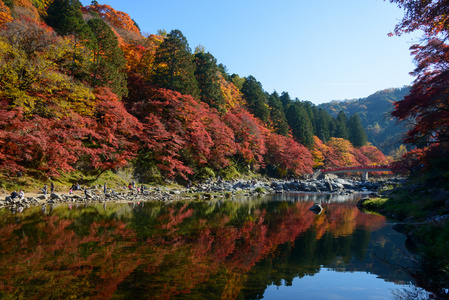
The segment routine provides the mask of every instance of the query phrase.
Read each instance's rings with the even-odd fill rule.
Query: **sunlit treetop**
[[[394,34],[399,35],[417,30],[423,30],[428,35],[436,35],[442,33],[447,34],[449,27],[449,2],[441,0],[390,0],[391,3],[397,3],[399,7],[405,10],[404,16],[400,23],[395,26]]]

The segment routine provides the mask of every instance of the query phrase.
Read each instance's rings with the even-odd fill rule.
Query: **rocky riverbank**
[[[86,189],[81,191],[77,191],[73,194],[56,192],[48,195],[40,194],[31,194],[25,197],[21,201],[17,198],[13,199],[9,196],[0,201],[0,208],[5,207],[13,211],[19,211],[32,206],[62,203],[72,204],[77,203],[103,203],[110,202],[123,203],[153,201],[172,201],[194,199],[209,199],[217,197],[227,197],[231,198],[238,195],[247,196],[262,194],[296,192],[331,193],[335,193],[341,195],[345,195],[353,193],[369,193],[376,195],[381,187],[387,185],[394,186],[402,183],[398,180],[389,180],[373,182],[366,182],[356,181],[345,179],[335,178],[333,179],[308,180],[298,181],[297,180],[287,181],[270,179],[260,180],[233,180],[229,181],[221,180],[209,180],[205,182],[196,184],[188,188],[179,187],[175,188],[159,187],[154,187],[146,188],[143,192],[136,189],[121,189],[119,192],[109,188],[105,194],[101,189]]]

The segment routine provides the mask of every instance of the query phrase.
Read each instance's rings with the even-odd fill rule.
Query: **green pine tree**
[[[353,145],[355,147],[359,147],[364,146],[367,142],[367,135],[364,128],[363,128],[361,120],[358,114],[356,113],[349,118],[348,124],[348,128],[349,140]]]
[[[333,136],[339,138],[348,139],[348,135],[347,126],[348,120],[346,114],[342,111],[340,111],[335,120],[335,122],[336,128]]]
[[[285,114],[287,110],[292,101],[288,93],[287,92],[283,92],[280,97],[280,99],[282,103],[284,110]]]
[[[331,115],[321,108],[318,108],[317,112],[315,114],[315,119],[316,129],[315,134],[318,138],[324,142],[328,141],[332,135],[333,131],[334,121]]]
[[[280,98],[276,91],[269,96],[268,104],[270,108],[270,118],[273,125],[273,127],[276,133],[284,136],[288,136],[289,130],[289,129],[287,121]]]
[[[262,121],[266,124],[269,120],[270,112],[267,103],[267,99],[262,87],[261,83],[257,81],[255,77],[251,76],[246,77],[241,90],[243,97],[247,102],[247,106],[252,113]]]
[[[85,23],[81,10],[81,4],[79,0],[54,0],[49,6],[47,10],[47,15],[45,19],[46,24],[53,28],[58,34],[63,36],[77,34],[82,28]]]
[[[302,106],[297,102],[296,102],[289,106],[286,116],[289,125],[292,131],[293,137],[300,143],[307,147],[311,147],[314,143],[313,134],[313,128],[308,116],[306,112]]]
[[[194,61],[196,66],[195,75],[198,84],[200,95],[200,99],[204,102],[215,108],[220,111],[223,111],[224,99],[222,93],[218,75],[219,70],[216,59],[209,53],[199,52],[195,55],[195,59]]]
[[[156,51],[154,63],[155,67],[151,79],[159,87],[177,91],[183,94],[190,95],[196,98],[200,98],[200,94],[197,81],[195,75],[195,67],[192,54],[189,46],[187,40],[179,30],[174,30],[169,33],[160,46]]]
[[[95,18],[88,21],[87,23],[91,30],[94,38],[92,42],[91,47],[93,54],[93,59],[91,65],[91,70],[90,83],[93,87],[102,86],[106,86],[110,87],[112,91],[120,97],[128,95],[126,74],[124,70],[126,63],[123,52],[119,46],[117,37],[112,30],[103,19]]]

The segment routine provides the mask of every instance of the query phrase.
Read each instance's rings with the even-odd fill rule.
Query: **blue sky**
[[[168,33],[174,29],[180,30],[187,39],[192,50],[200,44],[217,59],[218,63],[224,64],[230,74],[235,73],[242,77],[253,75],[262,85],[264,90],[270,93],[276,90],[279,94],[285,90],[291,97],[311,101],[316,104],[331,101],[366,97],[379,90],[412,84],[413,78],[409,74],[414,68],[413,59],[408,48],[419,39],[408,35],[393,37],[387,36],[403,16],[403,11],[387,1],[377,0],[316,0],[312,1],[296,0],[229,0],[225,1],[183,0],[148,1],[138,0],[110,0],[99,4],[107,4],[120,11],[128,13],[137,23],[144,34],[154,34],[159,29],[165,29]],[[89,5],[91,1],[81,0],[82,5]]]

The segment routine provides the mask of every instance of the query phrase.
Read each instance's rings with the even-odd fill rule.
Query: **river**
[[[0,299],[66,299],[71,298],[124,299],[407,299],[412,295],[417,299],[428,299],[430,294],[418,287],[413,276],[416,259],[406,248],[406,237],[392,229],[392,223],[383,216],[361,212],[355,205],[359,195],[343,196],[316,194],[275,194],[261,197],[201,202],[148,202],[124,204],[66,205],[36,207],[14,214],[4,209],[0,211]],[[321,203],[324,209],[319,215],[308,210],[315,203]]]

